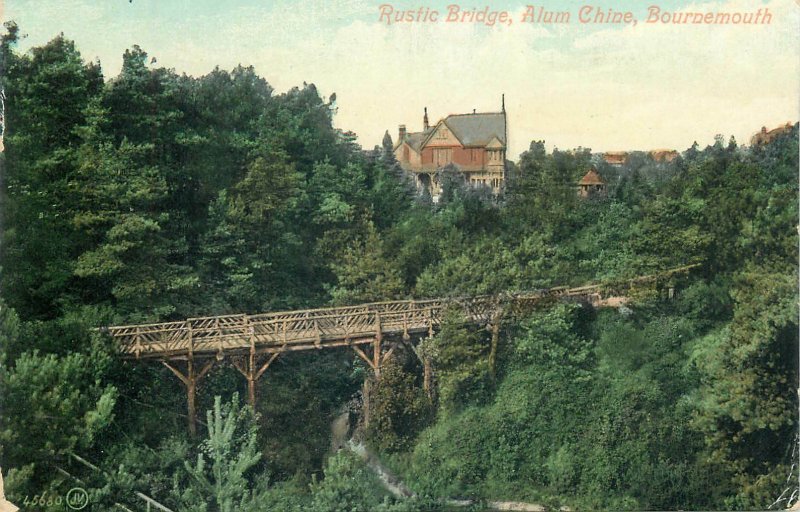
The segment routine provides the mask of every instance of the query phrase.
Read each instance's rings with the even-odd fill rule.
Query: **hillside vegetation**
[[[109,510],[116,501],[139,509],[132,491],[142,491],[177,511],[313,511],[436,510],[443,497],[516,500],[591,509],[749,509],[784,508],[797,480],[798,127],[765,145],[747,148],[720,136],[703,149],[696,144],[667,164],[637,153],[620,169],[595,161],[589,149],[547,152],[538,140],[512,164],[503,196],[467,186],[453,169],[443,172],[444,191],[437,204],[415,190],[394,159],[388,134],[382,147],[363,151],[353,134],[332,127],[337,106],[309,83],[279,94],[251,68],[215,69],[197,79],[155,66],[140,47],[125,52],[119,76],[104,77],[99,63],[87,63],[64,35],[23,54],[15,50],[17,27],[9,23],[2,44],[0,76],[6,96],[0,250],[0,459],[9,498],[19,504],[38,495],[62,496],[75,484],[57,468],[82,477],[96,510]],[[347,350],[282,355],[259,382],[257,413],[241,404],[246,381],[226,362],[208,375],[200,390],[201,436],[192,440],[186,431],[185,394],[180,382],[162,365],[124,362],[95,326],[387,300],[517,291],[633,277],[691,263],[701,266],[671,283],[676,294],[643,289],[626,308],[597,310],[574,304],[555,304],[503,325],[497,361],[489,362],[489,333],[481,326],[463,325],[456,315],[420,347],[434,362],[436,391],[431,399],[422,388],[422,371],[414,354],[399,349],[373,387],[370,425],[361,434],[419,497],[408,500],[390,498],[359,460],[342,452],[331,454],[330,421],[358,402],[368,369]],[[593,163],[609,184],[608,199],[579,201],[573,185]],[[97,464],[103,472],[86,471],[70,454],[77,454]]]

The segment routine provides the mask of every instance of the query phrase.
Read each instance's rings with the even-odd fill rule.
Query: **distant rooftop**
[[[790,121],[785,124],[769,131],[764,125],[759,132],[753,135],[750,142],[752,146],[768,143],[778,136],[791,130],[793,125]]]

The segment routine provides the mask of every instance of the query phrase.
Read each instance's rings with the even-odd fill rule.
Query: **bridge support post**
[[[256,386],[257,382],[279,355],[279,352],[272,353],[263,365],[259,366],[259,359],[255,351],[254,346],[251,346],[251,350],[246,359],[246,365],[234,358],[233,363],[237,370],[244,376],[247,381],[248,389],[248,404],[256,411]]]
[[[256,397],[255,390],[256,380],[252,372],[249,372],[247,376],[246,375],[248,387],[248,403],[252,408],[255,412],[256,402]]]
[[[380,317],[379,314],[376,318],[376,333],[373,345],[373,358],[374,360],[372,366],[374,374],[376,380],[380,379],[380,375],[382,362],[381,356],[382,344],[382,337]]]
[[[431,403],[434,399],[433,370],[432,359],[420,345],[415,346],[410,343],[410,338],[404,341],[407,347],[414,353],[418,360],[422,364],[423,370],[423,389]]]
[[[495,322],[490,326],[491,332],[491,343],[489,357],[489,363],[490,375],[493,382],[496,377],[496,360],[497,352],[499,341],[499,323]]]
[[[496,360],[499,341],[499,331],[502,314],[502,312],[497,312],[493,317],[489,326],[488,326],[491,333],[491,341],[489,357],[489,363],[490,375],[493,382],[496,378]]]
[[[376,315],[376,323],[375,336],[371,342],[373,354],[369,355],[356,345],[350,345],[353,350],[372,370],[372,375],[365,378],[362,390],[362,416],[364,428],[369,427],[370,415],[370,407],[372,386],[380,380],[381,374],[381,368],[392,355],[395,349],[394,345],[390,347],[387,351],[383,352],[383,336],[380,315]]]
[[[187,394],[187,408],[188,426],[190,434],[193,438],[197,435],[196,416],[196,397],[197,387],[200,381],[210,370],[216,361],[212,359],[204,365],[203,365],[199,372],[195,370],[194,359],[190,356],[187,360],[187,368],[186,375],[166,361],[161,362],[179,378],[186,388]]]
[[[433,401],[433,388],[432,384],[433,378],[433,373],[432,364],[428,356],[423,356],[422,360],[423,364],[423,389],[427,396],[429,400]]]
[[[364,429],[368,429],[370,422],[370,413],[371,391],[371,379],[368,375],[364,380],[362,388],[362,417]]]
[[[433,373],[432,363],[429,355],[424,354],[421,358],[423,365],[423,388],[430,401],[433,402],[434,398]],[[432,310],[428,309],[428,339],[433,338],[434,334],[433,323],[433,317]]]

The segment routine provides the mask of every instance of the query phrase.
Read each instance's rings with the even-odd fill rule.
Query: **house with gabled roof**
[[[503,101],[501,112],[462,114],[453,114],[441,119],[433,126],[429,124],[427,108],[424,109],[423,130],[419,132],[407,132],[404,124],[399,126],[398,140],[394,146],[394,154],[403,169],[415,176],[418,189],[428,189],[435,199],[439,193],[438,171],[449,165],[453,166],[464,175],[466,181],[474,186],[486,186],[497,192],[502,188],[505,178],[505,168],[507,141],[507,131],[506,114]]]

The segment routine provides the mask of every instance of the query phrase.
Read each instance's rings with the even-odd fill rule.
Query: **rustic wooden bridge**
[[[690,265],[624,281],[593,284],[574,288],[558,287],[523,293],[511,293],[459,298],[381,302],[352,306],[257,314],[224,315],[150,324],[115,326],[101,329],[117,341],[124,358],[135,360],[158,360],[170,370],[186,385],[190,432],[196,433],[196,409],[195,404],[197,385],[213,366],[227,357],[248,382],[248,402],[255,408],[256,383],[281,353],[348,346],[372,369],[375,379],[380,378],[381,367],[392,354],[399,342],[409,342],[415,337],[432,336],[441,324],[448,308],[462,313],[466,323],[486,325],[492,334],[490,366],[494,366],[500,321],[528,313],[532,308],[554,300],[578,300],[601,306],[609,296],[626,296],[634,289],[644,286],[668,285],[675,275],[686,273],[699,265]],[[429,360],[418,354],[423,364],[425,389],[430,393],[432,371]],[[179,369],[179,364],[185,365],[185,370]]]

